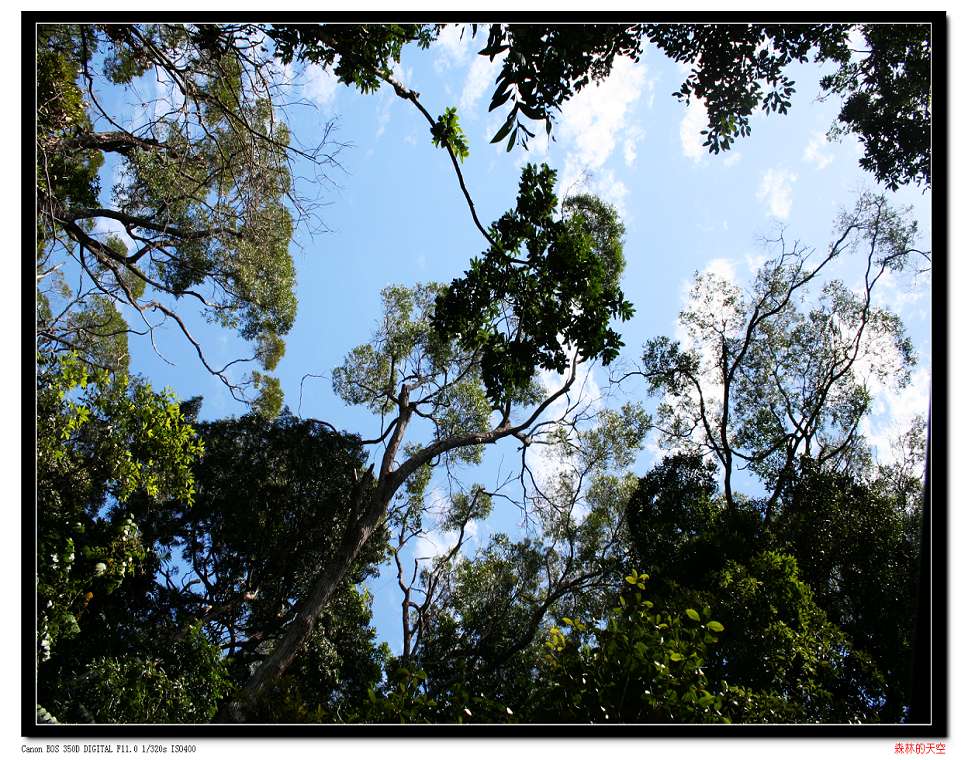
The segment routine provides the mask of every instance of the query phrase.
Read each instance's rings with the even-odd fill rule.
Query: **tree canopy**
[[[97,367],[127,369],[127,334],[152,334],[166,321],[173,322],[195,349],[202,364],[241,399],[253,388],[261,393],[268,411],[279,411],[277,381],[258,370],[241,380],[207,360],[205,347],[191,334],[183,304],[190,301],[208,319],[236,331],[255,348],[251,358],[270,372],[280,359],[296,314],[295,270],[289,247],[295,217],[312,214],[312,200],[296,194],[291,166],[296,157],[320,168],[336,161],[326,128],[317,147],[305,150],[292,144],[287,124],[274,114],[277,84],[268,59],[244,29],[235,27],[153,25],[39,25],[37,100],[37,216],[38,341],[53,351],[74,351]],[[159,81],[158,91],[131,125],[101,102],[109,85],[137,91],[134,80],[150,73]],[[109,157],[116,167],[114,186],[103,193],[98,171]]]
[[[923,533],[926,420],[917,415],[888,457],[869,423],[885,393],[905,390],[918,366],[915,345],[884,292],[932,263],[915,215],[894,194],[903,184],[931,188],[931,24],[459,24],[478,60],[495,63],[487,129],[516,159],[517,182],[486,224],[464,171],[476,146],[464,105],[433,108],[401,64],[405,49],[420,54],[456,29],[448,24],[252,24],[38,24],[36,43],[36,518],[36,710],[44,723],[896,723],[911,719]],[[651,48],[679,65],[675,98],[704,108],[704,146],[715,155],[752,136],[753,115],[791,111],[800,64],[824,64],[819,96],[843,102],[831,133],[860,139],[860,165],[885,191],[861,191],[836,217],[827,243],[815,247],[778,227],[746,280],[713,267],[695,274],[673,336],[649,337],[630,363],[621,334],[645,311],[630,301],[627,237],[635,216],[600,189],[574,191],[548,163],[527,162],[539,125],[552,137],[567,102]],[[308,144],[291,127],[287,84],[297,72],[407,106],[445,170],[473,239],[442,280],[385,284],[369,336],[342,344],[350,325],[317,324],[315,335],[346,353],[327,376],[329,391],[356,416],[316,418],[291,407],[277,373],[296,322],[299,265],[292,251],[300,225],[324,224],[322,194],[339,166],[332,114],[322,115]],[[154,351],[167,324],[244,413],[203,417],[202,400],[155,390],[128,343],[143,337]],[[201,320],[241,339],[249,352],[218,366],[193,326]],[[374,612],[389,599],[397,617],[392,636]],[[635,272],[660,271],[662,251]],[[422,231],[424,245],[440,244],[436,228]]]

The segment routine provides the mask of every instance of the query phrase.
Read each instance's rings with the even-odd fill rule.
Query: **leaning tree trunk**
[[[396,469],[394,464],[414,408],[409,401],[409,387],[403,383],[397,402],[399,413],[393,434],[384,453],[376,483],[371,479],[372,469],[357,481],[352,501],[352,513],[360,516],[348,525],[339,546],[326,566],[322,569],[310,594],[283,638],[268,657],[260,663],[236,698],[223,706],[216,718],[216,723],[243,722],[259,698],[286,672],[313,631],[316,620],[340,583],[345,577],[362,547],[385,516],[392,498],[402,484],[421,467],[448,451],[466,447],[491,443],[506,437],[516,435],[530,425],[557,399],[569,391],[575,379],[575,364],[573,360],[570,377],[563,386],[535,408],[529,418],[514,427],[509,422],[510,404],[505,408],[501,423],[487,431],[455,434],[435,441],[407,459]]]
[[[372,495],[365,512],[349,525],[338,548],[321,571],[316,582],[294,621],[290,624],[285,635],[266,659],[261,662],[235,699],[223,705],[216,718],[218,723],[233,723],[244,722],[248,714],[259,699],[289,668],[312,633],[316,620],[345,577],[364,544],[368,540],[386,512],[388,502],[381,490]],[[358,515],[364,500],[359,497],[353,501]]]
[[[339,585],[345,577],[361,549],[385,515],[392,497],[407,475],[414,467],[412,459],[405,467],[395,471],[393,465],[412,412],[409,402],[409,388],[403,384],[398,402],[400,412],[394,432],[384,453],[377,482],[371,481],[372,468],[355,483],[350,513],[358,516],[349,522],[339,545],[329,561],[320,572],[310,594],[284,636],[271,653],[258,666],[235,699],[222,706],[215,722],[243,722],[260,697],[287,671],[312,633],[317,619]]]

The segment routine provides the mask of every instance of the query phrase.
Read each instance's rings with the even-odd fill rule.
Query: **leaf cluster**
[[[844,57],[835,73],[827,75],[821,80],[821,88],[829,94],[838,94],[845,99],[832,134],[854,133],[865,146],[865,154],[860,161],[861,166],[892,190],[911,182],[930,187],[931,179],[931,29],[929,25],[871,24],[860,26],[860,33],[866,48],[858,57]]]
[[[440,25],[408,24],[302,24],[296,25],[275,24],[264,27],[264,31],[274,44],[276,57],[285,65],[296,59],[331,68],[338,80],[365,93],[377,90],[383,82],[378,73],[390,73],[394,65],[399,63],[402,49],[406,44],[415,43],[421,48],[427,48],[437,37]]]
[[[474,259],[464,277],[455,280],[438,299],[433,321],[434,331],[443,338],[456,340],[462,348],[480,352],[482,377],[490,402],[497,404],[526,390],[538,368],[564,373],[575,350],[581,360],[600,358],[606,365],[617,356],[622,343],[618,333],[608,326],[611,319],[628,320],[634,311],[617,284],[623,265],[621,239],[624,229],[610,206],[583,195],[563,203],[563,218],[557,218],[557,199],[554,193],[555,172],[545,166],[527,165],[522,172],[516,206],[491,226],[493,244],[481,259]]]
[[[562,618],[563,627],[553,626],[548,633],[536,718],[551,721],[605,723],[731,722],[724,710],[724,685],[715,685],[704,672],[708,649],[716,643],[725,626],[711,618],[710,608],[676,607],[670,598],[661,607],[642,594],[649,576],[633,570],[624,580],[616,602],[603,625],[587,623],[577,619]]]
[[[112,594],[124,580],[136,574],[147,557],[140,526],[125,507],[139,493],[154,498],[179,498],[191,503],[196,490],[192,464],[204,448],[170,394],[156,394],[143,381],[112,379],[106,371],[93,372],[73,354],[57,357],[41,355],[39,368],[37,448],[38,650],[41,661],[49,660],[62,640],[78,636],[92,600]]]
[[[469,156],[469,149],[465,135],[459,124],[456,108],[450,108],[446,109],[431,128],[432,142],[437,147],[448,147],[461,162]]]

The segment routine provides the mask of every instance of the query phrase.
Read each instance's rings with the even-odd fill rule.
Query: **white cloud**
[[[657,429],[651,428],[647,434],[643,444],[643,450],[649,458],[647,462],[647,469],[651,469],[654,465],[658,463],[666,456],[668,456],[668,450],[663,446]]]
[[[457,24],[448,24],[441,31],[437,39],[430,48],[434,51],[434,66],[438,73],[442,73],[454,66],[460,66],[464,64],[470,52],[470,45],[471,39],[470,30],[463,25]]]
[[[627,185],[616,177],[613,171],[609,169],[597,177],[591,188],[592,193],[614,207],[620,219],[628,222],[633,218],[626,203],[629,192]]]
[[[184,103],[184,96],[180,88],[176,87],[174,82],[163,69],[158,69],[159,73],[155,85],[155,91],[156,99],[154,105],[155,118],[161,118],[181,109]]]
[[[757,199],[766,204],[770,214],[780,219],[787,219],[792,208],[793,198],[793,184],[797,179],[797,175],[788,170],[782,169],[769,169],[764,173],[756,195]]]
[[[601,389],[596,380],[592,370],[592,365],[587,362],[581,362],[577,365],[575,380],[569,393],[571,402],[564,396],[560,397],[547,408],[543,416],[546,420],[561,416],[578,398],[595,408],[601,408],[602,396]],[[566,380],[564,375],[548,370],[541,370],[538,380],[548,397],[560,390]],[[570,350],[570,355],[574,356],[574,351]]]
[[[851,63],[859,63],[867,57],[869,46],[860,27],[855,26],[850,29],[848,36],[847,43],[851,51]]]
[[[559,450],[553,446],[536,443],[529,447],[527,453],[527,464],[536,487],[543,493],[547,493],[551,490],[561,474],[568,469],[570,460],[562,457]]]
[[[104,217],[97,217],[95,220],[94,237],[102,241],[109,235],[117,236],[125,245],[128,249],[130,255],[138,246],[125,229],[121,222],[117,220]]]
[[[735,284],[737,284],[736,266],[734,261],[723,257],[719,257],[709,261],[703,269],[703,273],[711,274],[722,280]]]
[[[697,163],[703,160],[708,154],[707,148],[703,145],[705,138],[700,132],[708,126],[708,118],[706,106],[701,99],[694,98],[686,108],[686,112],[680,124],[680,139],[683,155],[687,158]]]
[[[568,395],[560,397],[547,408],[542,416],[542,420],[558,420],[578,409],[583,413],[595,413],[603,408],[602,391],[596,380],[590,363],[582,362],[577,366],[575,381]],[[565,457],[557,446],[535,443],[527,449],[527,462],[537,487],[547,493],[558,480],[560,475],[574,466],[574,451]],[[548,370],[542,370],[538,379],[546,395],[550,396],[561,388],[564,382],[564,376]]]
[[[826,135],[823,131],[818,131],[813,134],[804,151],[803,156],[803,160],[813,163],[818,170],[822,170],[833,162],[833,156],[829,152],[825,152],[824,148],[829,145]]]
[[[392,75],[395,80],[404,85],[409,87],[413,72],[412,67],[408,68],[404,68],[400,62],[395,61],[392,66]]]
[[[768,262],[768,256],[763,252],[755,254],[753,253],[747,253],[744,257],[747,268],[750,274],[755,277],[756,273]]]
[[[728,168],[734,166],[742,157],[742,153],[734,149],[729,151],[727,157],[721,161],[723,165]]]
[[[924,301],[930,291],[930,271],[923,273],[911,278],[900,277],[894,272],[887,270],[881,275],[877,290],[874,292],[873,299],[876,304],[897,312],[913,304]]]
[[[615,207],[617,214],[625,221],[629,221],[626,199],[630,191],[624,182],[616,177],[615,172],[610,168],[594,172],[581,164],[577,155],[571,152],[566,158],[564,168],[559,172],[558,193],[561,199],[581,193],[588,193],[596,196]]]
[[[476,108],[479,102],[496,78],[506,52],[492,61],[488,57],[479,55],[475,56],[467,74],[460,97],[459,106],[461,117],[476,118]]]
[[[638,125],[631,125],[626,131],[626,135],[623,145],[623,156],[626,167],[633,167],[637,157],[637,144],[644,136],[644,131]]]
[[[631,167],[634,165],[637,155],[635,141],[627,139],[624,141],[623,155],[626,166]]]
[[[594,170],[604,165],[614,150],[620,135],[634,144],[642,132],[629,131],[628,121],[632,107],[641,97],[647,82],[645,65],[624,57],[616,58],[610,75],[602,82],[590,84],[569,100],[562,110],[558,132],[561,139],[571,142],[571,153],[581,165]]]
[[[502,126],[505,116],[498,110],[487,114],[485,118],[485,124],[481,134],[482,141],[487,144]],[[503,142],[491,146],[495,152],[503,155],[505,152],[505,146]]]
[[[655,100],[656,88],[656,84],[658,80],[658,77],[647,80],[646,88],[648,95],[646,100],[646,104],[649,109],[653,108]]]
[[[390,121],[394,95],[387,94],[384,90],[380,96],[382,100],[377,115],[377,127],[376,135],[377,139],[383,135]]]
[[[296,77],[296,72],[294,63],[282,64],[277,58],[273,57],[268,60],[268,69],[273,81],[283,86],[288,87],[292,85]]]
[[[444,530],[438,526],[418,536],[415,548],[415,557],[418,561],[427,562],[449,553],[456,544],[460,533],[456,530]],[[478,533],[477,521],[471,520],[466,524],[464,533],[465,541],[462,547],[462,553],[466,552],[471,541]]]
[[[303,74],[303,91],[304,96],[321,108],[328,109],[335,99],[338,81],[335,75],[327,69],[317,64],[310,64],[305,67]]]
[[[892,464],[896,459],[897,453],[893,445],[894,441],[909,430],[915,417],[919,415],[926,418],[928,413],[931,381],[930,369],[920,368],[911,375],[911,381],[905,388],[898,390],[884,386],[878,387],[874,397],[873,410],[879,419],[875,419],[870,416],[863,418],[860,429],[870,444],[876,448],[876,459],[883,464]]]
[[[734,312],[722,300],[728,295],[716,288],[710,295],[705,288],[701,288],[696,277],[681,281],[680,290],[683,310],[697,309],[705,313],[721,313]],[[739,286],[737,274],[737,265],[734,260],[723,257],[718,257],[708,261],[698,275],[711,275],[715,280],[727,283],[735,288]],[[681,319],[676,322],[674,337],[687,349],[699,348]]]
[[[435,558],[449,553],[456,544],[459,536],[459,530],[445,530],[442,525],[448,506],[448,497],[436,486],[430,489],[426,499],[427,509],[425,514],[432,527],[418,536],[414,550],[415,559],[422,563],[429,563]],[[462,554],[470,548],[470,544],[476,543],[475,538],[479,532],[479,527],[477,521],[471,520],[466,524],[464,534],[465,542],[462,548]]]

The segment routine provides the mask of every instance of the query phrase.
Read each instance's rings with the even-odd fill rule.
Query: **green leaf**
[[[539,110],[530,106],[526,103],[522,101],[519,106],[523,113],[530,119],[537,121],[545,118],[545,115]]]
[[[496,92],[490,103],[489,112],[494,110],[507,102],[511,95],[511,91],[506,88],[504,92]]]
[[[492,58],[498,55],[508,49],[508,45],[504,45],[499,41],[485,47],[479,51],[479,55],[486,56]]]
[[[505,122],[495,135],[490,142],[492,143],[498,143],[504,139],[511,131],[514,121],[514,112],[513,111],[508,116]]]
[[[705,625],[708,629],[716,633],[720,633],[724,630],[724,626],[720,622],[716,621],[711,621]]]
[[[696,622],[700,622],[700,617],[699,613],[695,610],[691,608],[687,608],[686,611],[687,616],[692,620]]]

